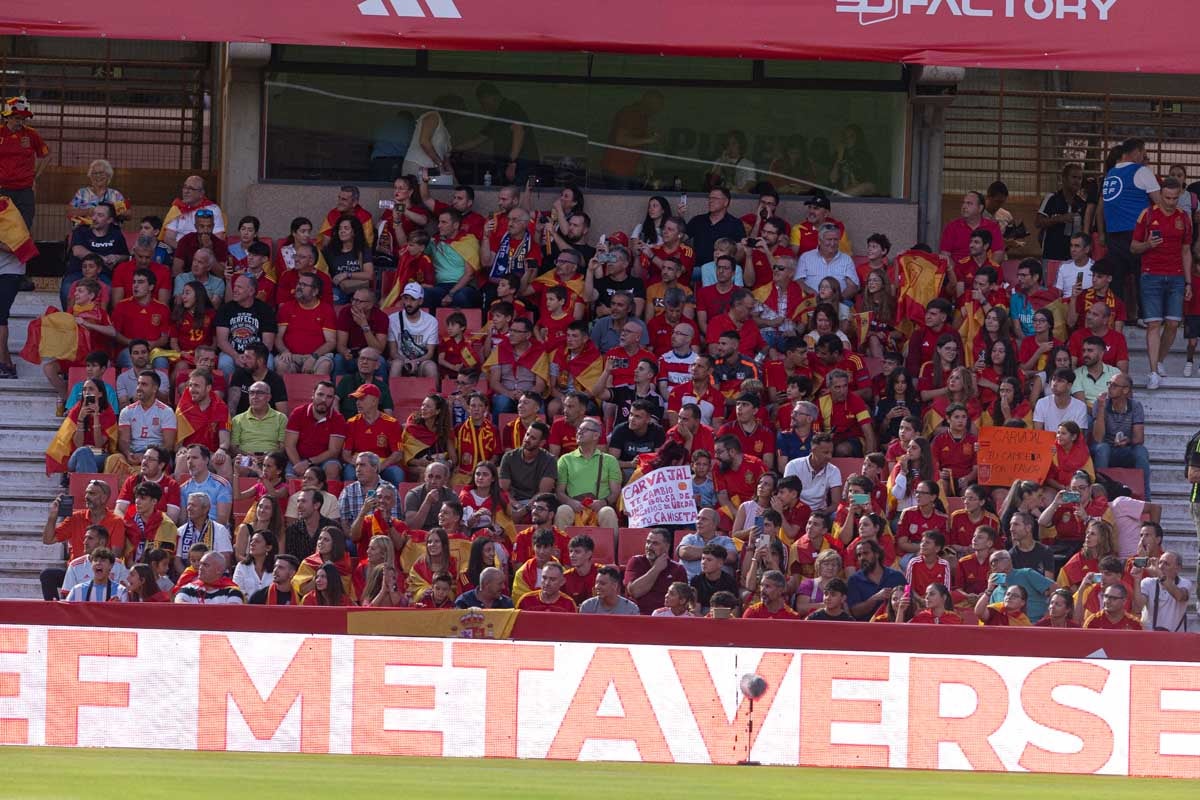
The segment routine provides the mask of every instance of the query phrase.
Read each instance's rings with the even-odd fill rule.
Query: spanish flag
[[[1052,287],[1039,289],[1029,295],[1029,301],[1034,310],[1047,310],[1053,315],[1054,321],[1052,329],[1053,337],[1060,341],[1066,341],[1070,335],[1070,330],[1067,324],[1067,307],[1058,290]]]
[[[45,453],[45,464],[46,474],[50,475],[67,472],[67,461],[76,448],[73,439],[78,427],[78,420],[82,405],[77,403],[68,413]],[[101,427],[105,442],[96,444],[113,453],[116,449],[118,430],[118,419],[112,408],[109,407],[100,412]]]
[[[572,389],[594,395],[598,387],[597,383],[604,370],[604,359],[594,343],[589,339],[579,354],[572,356],[565,346],[559,349],[555,355],[553,367],[557,387],[561,390]]]
[[[284,257],[284,249],[295,245],[294,238],[290,236],[275,247],[272,260],[265,265],[263,270],[265,275],[271,280],[278,283],[281,275],[293,267],[289,266]],[[322,250],[318,246],[316,268],[318,272],[329,275],[329,269]]]
[[[172,203],[169,209],[163,220],[159,235],[159,240],[164,241],[169,223],[182,216],[196,211],[203,208],[216,205],[213,201],[206,197],[198,203],[193,205],[185,204],[180,198],[176,198]]]
[[[333,227],[344,213],[353,213],[363,226],[367,247],[374,247],[375,233],[373,221],[370,213],[361,206],[357,204],[351,212],[341,212],[335,208],[330,210],[322,222],[315,242],[319,248],[324,247],[331,239],[331,234]]]
[[[539,344],[532,343],[523,355],[517,356],[511,344],[507,339],[503,339],[497,347],[493,348],[483,365],[484,372],[501,365],[511,365],[515,368],[525,368],[548,384],[550,379],[550,361],[549,356]]]
[[[787,286],[785,301],[788,312],[788,319],[797,324],[802,324],[805,317],[816,307],[816,297],[806,292],[796,282],[790,282]],[[778,308],[779,294],[778,286],[772,282],[754,289],[752,293],[756,300],[773,311]]]
[[[106,339],[77,324],[78,317],[100,325],[110,324],[107,315],[93,304],[73,307],[73,313],[63,312],[54,307],[48,307],[45,314],[29,323],[26,344],[20,352],[22,358],[31,364],[40,364],[47,359],[57,359],[69,365],[81,364],[84,357],[91,352],[102,347],[102,341]]]
[[[548,288],[558,285],[563,286],[577,298],[583,297],[584,281],[583,276],[577,276],[566,281],[561,281],[553,270],[535,277],[532,282],[533,286],[538,287],[537,291],[544,293]],[[569,297],[567,306],[568,310],[572,304]]]
[[[849,322],[851,334],[861,350],[870,333],[870,327],[873,320],[873,312],[868,311],[866,312],[856,312],[850,315]]]
[[[409,415],[403,430],[401,440],[401,447],[404,457],[405,464],[414,459],[420,457],[427,451],[438,452],[434,449],[437,445],[437,434],[429,430],[414,412]]]
[[[909,250],[897,257],[896,261],[900,278],[900,285],[897,308],[897,326],[906,336],[910,336],[915,326],[923,324],[926,307],[929,302],[940,296],[946,273],[946,264],[941,258],[934,254],[913,250]]]
[[[38,251],[32,239],[28,228],[15,204],[6,196],[0,196],[0,249],[10,251],[23,263],[27,263],[38,255]]]
[[[961,337],[965,350],[964,363],[968,365],[973,364],[979,355],[973,351],[975,339],[978,333],[983,329],[984,313],[981,305],[976,301],[972,299],[963,304],[960,309],[962,319],[957,329]]]

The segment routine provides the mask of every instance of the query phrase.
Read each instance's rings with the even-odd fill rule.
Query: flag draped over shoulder
[[[181,198],[176,198],[172,203],[168,211],[163,219],[162,226],[159,233],[159,241],[164,240],[169,224],[174,220],[186,214],[193,213],[200,209],[216,205],[211,199],[206,197],[195,204],[185,204]]]
[[[556,384],[560,390],[580,390],[593,395],[597,387],[597,383],[604,370],[604,359],[594,343],[588,340],[583,349],[577,355],[571,355],[565,346],[557,350],[551,369]]]
[[[979,332],[983,330],[984,314],[982,306],[976,300],[970,300],[961,307],[962,320],[957,329],[965,348],[964,361],[968,365],[973,364],[980,354],[974,353],[974,347],[975,339]]]
[[[82,405],[78,404],[69,411],[45,453],[45,467],[47,475],[67,472],[67,462],[75,449],[74,436],[78,428],[78,420]],[[109,451],[115,451],[118,432],[118,418],[110,406],[100,412],[101,427],[104,438],[102,442],[96,442],[96,446],[103,447]]]
[[[582,298],[585,283],[583,276],[577,276],[565,281],[560,280],[554,271],[550,271],[536,277],[532,282],[539,292],[543,293],[552,286],[562,285],[577,298]],[[566,307],[571,308],[570,298]]]
[[[926,307],[929,302],[940,296],[946,273],[946,263],[935,254],[911,250],[899,255],[896,260],[900,281],[897,309],[898,328],[908,337],[916,325],[923,324]]]
[[[437,452],[437,435],[426,426],[415,414],[410,414],[403,429],[401,440],[401,447],[404,457],[404,463],[420,457],[428,451]]]
[[[548,383],[550,379],[550,361],[549,356],[539,344],[531,344],[525,352],[518,357],[509,340],[503,339],[491,352],[482,367],[486,371],[501,365],[511,365],[514,371],[519,368],[527,369],[537,377]]]
[[[0,196],[0,245],[9,250],[23,263],[27,263],[37,256],[39,252],[21,215],[15,204],[6,196]]]
[[[1061,341],[1065,341],[1069,338],[1070,332],[1067,322],[1067,306],[1059,291],[1054,287],[1039,289],[1031,293],[1028,297],[1031,306],[1035,311],[1045,309],[1053,315],[1054,323],[1052,327],[1053,337]]]
[[[787,312],[787,319],[797,324],[803,324],[804,319],[816,307],[816,296],[805,292],[796,282],[790,282],[787,286],[785,301]],[[751,292],[755,299],[773,313],[777,313],[779,306],[779,290],[777,285],[773,282],[759,287]]]

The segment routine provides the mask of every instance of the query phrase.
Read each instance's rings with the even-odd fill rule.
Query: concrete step
[[[5,424],[0,446],[3,450],[6,460],[17,460],[33,462],[43,461],[47,447],[57,429],[57,424],[52,425],[40,424],[28,427],[18,428]]]
[[[28,599],[37,600],[42,598],[41,588],[37,576],[12,576],[0,574],[0,598],[11,599]]]
[[[8,428],[11,424],[15,425],[22,422],[39,422],[57,427],[62,419],[55,416],[57,399],[47,385],[47,392],[39,392],[35,390],[21,391],[23,390],[11,391],[8,387],[0,386],[0,428]],[[13,381],[13,383],[25,383],[22,381]],[[42,381],[45,386],[44,377]]]

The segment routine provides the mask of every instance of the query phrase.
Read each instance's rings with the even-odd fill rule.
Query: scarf
[[[134,562],[140,562],[146,549],[147,542],[153,540],[164,518],[162,512],[156,508],[148,517],[144,517],[136,511],[136,506],[131,504],[124,515],[127,523],[126,529],[134,549]],[[147,536],[148,530],[151,536]]]
[[[273,606],[286,605],[294,605],[295,594],[291,592],[287,593],[288,602],[280,602],[280,596],[276,585],[273,581],[268,587],[266,601],[265,605]]]
[[[578,354],[572,355],[565,346],[557,352],[554,361],[556,383],[560,389],[568,389],[581,390],[591,395],[604,369],[604,359],[593,342],[589,340]]]
[[[528,253],[532,245],[531,237],[526,233],[514,251],[511,251],[510,233],[506,232],[499,243],[495,257],[489,276],[490,280],[495,281],[523,270],[522,265],[526,262]]]
[[[201,543],[205,544],[211,552],[213,545],[214,532],[212,520],[206,519],[202,529],[198,529],[190,519],[179,532],[179,544],[176,552],[182,557],[186,555],[194,544]]]

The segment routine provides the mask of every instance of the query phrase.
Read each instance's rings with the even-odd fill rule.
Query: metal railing
[[[1108,149],[1131,136],[1145,139],[1151,168],[1165,176],[1172,165],[1183,164],[1190,178],[1200,176],[1200,97],[1005,90],[1002,73],[995,90],[963,90],[947,110],[943,174],[946,195],[984,188],[995,179],[1004,180],[1013,196],[1036,197],[1057,189],[1062,168],[1066,163],[1081,163],[1087,176],[1099,175]]]

